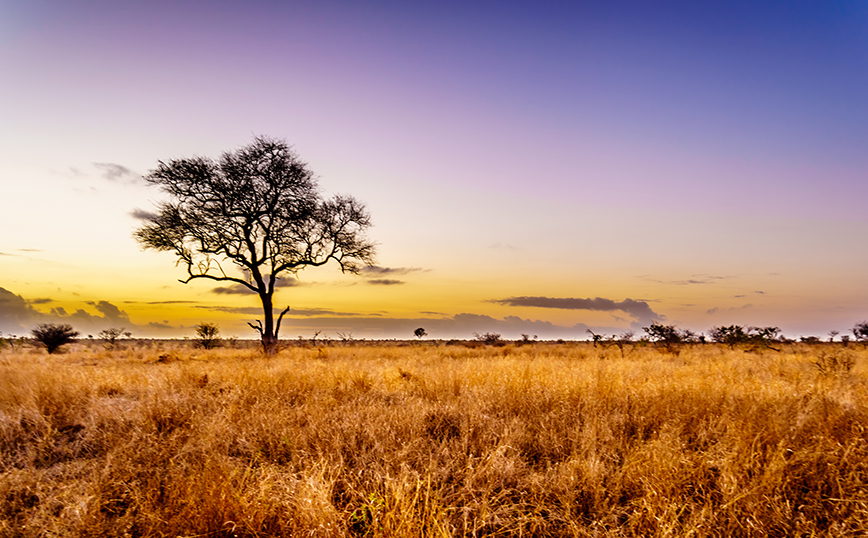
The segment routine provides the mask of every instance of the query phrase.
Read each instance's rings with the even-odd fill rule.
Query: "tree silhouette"
[[[864,342],[868,340],[868,321],[863,321],[855,324],[852,330],[854,336],[856,340]]]
[[[425,329],[421,327],[419,327],[414,331],[414,335],[418,338],[420,339],[427,335],[427,333]]]
[[[157,214],[133,234],[145,248],[173,252],[187,271],[186,283],[196,279],[235,282],[259,295],[265,319],[248,324],[259,333],[265,354],[277,352],[280,322],[290,307],[285,308],[274,323],[273,294],[281,274],[294,274],[307,267],[321,266],[333,260],[338,263],[342,271],[357,274],[363,264],[373,264],[374,245],[364,236],[371,220],[364,206],[352,197],[339,195],[327,200],[321,198],[314,175],[284,141],[257,136],[252,143],[233,152],[225,152],[218,161],[198,157],[161,162],[145,179],[149,184],[161,187],[173,200],[160,204]],[[240,268],[242,276],[228,274],[221,263],[228,261]]]
[[[195,327],[197,338],[196,345],[205,349],[212,349],[217,347],[220,345],[219,328],[216,324],[210,323],[201,323]]]
[[[111,349],[115,349],[117,346],[119,337],[124,334],[124,327],[118,328],[111,327],[101,331],[98,336],[104,340],[106,348]]]
[[[72,326],[68,324],[40,324],[30,332],[34,339],[45,347],[48,353],[52,354],[59,349],[63,345],[75,342],[75,339],[80,333],[74,330]]]

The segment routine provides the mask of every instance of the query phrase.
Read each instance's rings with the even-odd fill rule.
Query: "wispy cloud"
[[[130,216],[137,220],[146,221],[153,221],[157,219],[157,214],[138,208],[136,208],[129,212]]]
[[[387,278],[419,272],[427,272],[428,270],[416,267],[386,267],[373,265],[362,268],[361,275],[368,278],[366,282],[372,285],[385,285],[385,286],[405,284],[405,281],[393,278]]]
[[[642,275],[637,278],[644,280],[657,283],[682,286],[693,285],[706,285],[718,283],[719,281],[733,278],[729,276],[711,275],[696,274],[686,279],[680,279],[670,280],[655,278],[649,275]]]
[[[536,297],[523,296],[489,301],[498,304],[519,307],[531,307],[612,312],[619,311],[626,313],[635,319],[634,324],[640,325],[654,320],[665,319],[663,315],[654,312],[645,301],[639,301],[628,298],[622,301],[616,301],[604,298],[557,298],[534,296]]]
[[[92,163],[94,167],[100,170],[103,178],[113,182],[129,184],[139,183],[142,179],[141,174],[137,174],[128,168],[122,165],[114,163]]]
[[[337,316],[342,317],[359,316],[362,314],[350,312],[340,312],[327,309],[311,308],[309,309],[290,309],[285,316],[290,317],[305,317],[328,316]],[[216,305],[207,306],[207,304],[195,307],[197,308],[222,312],[249,315],[261,315],[264,310],[260,307],[240,307]],[[276,308],[272,312],[276,314],[281,310]]]
[[[739,307],[735,307],[722,309],[718,307],[714,307],[706,311],[707,314],[714,314],[726,312],[730,312],[743,310],[752,308],[753,304],[749,303]]]
[[[424,269],[415,267],[399,267],[395,268],[372,265],[362,268],[361,273],[364,276],[375,276],[380,277],[404,275],[416,272],[424,272],[429,271]]]
[[[200,301],[182,300],[168,300],[166,301],[150,301],[146,302],[138,301],[124,301],[125,304],[143,304],[152,305],[175,304],[196,304]]]
[[[214,288],[210,291],[217,294],[230,294],[247,295],[255,293],[247,287],[238,283],[233,283],[227,286],[222,286]],[[281,288],[294,287],[304,285],[298,280],[291,277],[284,277],[282,278],[278,278],[275,284],[275,288]]]

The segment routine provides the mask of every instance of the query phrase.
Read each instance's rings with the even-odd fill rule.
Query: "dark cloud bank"
[[[598,333],[611,334],[622,332],[623,328],[611,327],[595,327],[580,323],[572,326],[561,326],[545,321],[525,319],[515,316],[510,316],[500,319],[485,315],[462,313],[451,317],[437,318],[408,318],[331,316],[315,317],[292,317],[288,315],[284,320],[281,332],[284,338],[292,338],[297,335],[307,335],[316,330],[323,330],[324,334],[333,337],[338,333],[352,333],[355,337],[412,339],[415,328],[424,327],[431,339],[472,339],[475,333],[493,332],[500,334],[505,338],[514,339],[520,338],[522,334],[536,335],[543,339],[584,339],[588,337],[588,328]]]
[[[623,312],[634,319],[631,325],[635,328],[649,325],[652,321],[666,319],[663,315],[656,313],[651,309],[647,302],[634,300],[629,298],[619,302],[610,299],[600,298],[556,298],[536,296],[522,296],[490,301],[499,304],[517,307],[530,307],[611,312]]]
[[[32,305],[39,304],[49,304],[54,300],[43,298],[29,301],[18,295],[0,286],[0,333],[21,335],[26,334],[39,323],[67,323],[71,325],[77,330],[85,334],[93,334],[110,327],[124,327],[128,330],[135,331],[141,329],[131,321],[127,313],[108,301],[93,301],[85,303],[95,310],[96,314],[80,309],[70,312],[62,307],[55,307],[46,312],[36,310]]]

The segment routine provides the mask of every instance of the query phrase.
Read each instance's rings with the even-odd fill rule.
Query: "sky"
[[[196,156],[216,158],[262,135],[286,140],[316,174],[324,195],[348,193],[366,204],[374,223],[368,235],[378,244],[377,264],[358,276],[344,275],[334,266],[301,271],[296,282],[277,291],[275,304],[292,307],[281,328],[281,337],[413,338],[413,329],[424,326],[431,338],[472,338],[475,333],[585,339],[589,330],[604,334],[637,333],[654,321],[702,332],[719,325],[779,326],[788,337],[845,332],[868,315],[868,1],[675,2],[394,2],[300,1],[272,2],[0,1],[0,332],[25,335],[38,323],[70,323],[84,335],[122,326],[138,337],[191,337],[197,323],[217,323],[224,335],[255,338],[247,323],[262,317],[258,298],[208,281],[178,282],[185,275],[171,254],[142,250],[131,235],[165,195],[141,179],[161,161]]]

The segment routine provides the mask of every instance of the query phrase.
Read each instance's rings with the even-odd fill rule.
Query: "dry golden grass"
[[[132,349],[111,351],[77,346],[62,356],[27,350],[0,354],[0,536],[859,536],[868,532],[868,352],[860,347],[794,345],[780,353],[755,354],[711,345],[689,347],[674,355],[640,347],[627,354],[582,344],[493,347],[414,345],[289,348],[270,360],[247,350]]]

